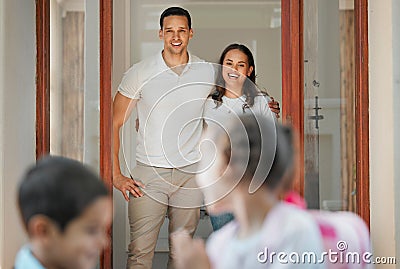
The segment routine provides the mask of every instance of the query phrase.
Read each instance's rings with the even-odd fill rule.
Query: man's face
[[[107,230],[110,226],[112,218],[112,204],[110,198],[99,198],[84,211],[82,215],[68,224],[62,233],[57,227],[54,227],[52,234],[49,238],[49,242],[47,251],[47,261],[52,268],[75,269],[90,269],[94,268],[99,260],[99,255],[108,242],[107,237]]]
[[[163,25],[163,29],[160,29],[159,34],[160,39],[164,41],[164,50],[168,50],[168,53],[175,54],[181,54],[186,53],[188,44],[193,35],[193,30],[189,29],[187,17],[183,16],[169,16],[164,18]]]

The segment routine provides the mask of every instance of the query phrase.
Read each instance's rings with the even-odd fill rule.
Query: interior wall
[[[399,106],[400,102],[398,95],[398,76],[394,77],[394,64],[398,67],[398,59],[394,61],[395,51],[399,49],[394,41],[398,39],[398,32],[394,34],[395,22],[397,14],[389,12],[397,0],[369,0],[369,65],[370,137],[370,209],[371,213],[370,218],[372,243],[374,248],[375,256],[395,256],[396,237],[399,238],[399,231],[395,224],[395,209],[397,213],[399,209],[395,207],[395,197],[400,196],[398,181],[395,189],[395,164],[394,159],[395,129],[399,121],[398,115],[394,116],[394,107]],[[395,268],[394,264],[383,268]]]
[[[341,148],[340,126],[341,128],[340,109],[343,102],[340,95],[340,61],[339,0],[310,0],[304,1],[305,15],[304,44],[305,61],[307,61],[304,66],[305,90],[304,102],[305,106],[305,163],[307,172],[306,198],[311,208],[318,207],[324,209],[335,210],[342,209]],[[324,117],[318,122],[320,128],[316,129],[316,120],[310,120],[308,116],[315,116],[315,96],[318,96],[318,107],[322,108],[317,112]],[[319,181],[313,180],[317,171]],[[319,82],[318,86],[314,86],[314,81]],[[319,202],[316,194],[319,189]]]
[[[325,203],[332,201],[340,203],[342,199],[341,194],[341,166],[340,162],[341,158],[340,145],[341,145],[340,136],[340,106],[341,102],[340,97],[340,47],[339,24],[339,1],[325,0],[318,0],[318,79],[320,85],[317,89],[319,97],[319,102],[324,119],[320,123],[320,134],[330,136],[329,140],[320,139],[320,158],[320,205],[322,209]],[[327,161],[329,165],[322,164]],[[332,146],[331,150],[328,149]]]
[[[400,27],[392,27],[393,53],[393,100],[392,98],[394,114],[393,116],[394,134],[394,144],[394,164],[400,164],[400,123],[399,125],[400,119]],[[399,198],[400,190],[400,165],[395,165],[394,178],[395,186],[394,191],[395,189],[395,223],[396,231],[395,229],[396,251],[396,257],[400,258],[400,233],[399,229],[400,227],[400,196]],[[392,13],[393,25],[397,26],[400,25],[400,19],[398,15],[400,12],[400,1],[393,1],[392,9]],[[396,267],[400,269],[400,264]]]
[[[277,100],[282,101],[281,88],[281,41],[280,1],[268,1],[264,0],[250,3],[239,0],[231,1],[231,5],[227,5],[222,1],[214,1],[201,3],[191,0],[182,0],[174,3],[187,9],[191,13],[194,35],[189,44],[189,51],[203,59],[213,62],[217,62],[221,53],[225,47],[231,43],[241,43],[247,45],[254,55],[256,64],[257,82],[261,89],[265,89]],[[161,50],[163,45],[158,37],[159,23],[159,17],[162,11],[171,5],[158,0],[152,1],[157,4],[152,5],[143,0],[132,1],[131,7],[132,21],[131,64],[135,63],[148,56],[153,55],[155,51]],[[140,36],[140,38],[134,38],[134,33]]]
[[[112,93],[114,97],[116,91],[125,71],[130,67],[130,0],[122,0],[118,1],[113,1],[113,9],[114,14],[120,14],[117,16],[113,16],[113,85]],[[127,254],[126,252],[129,241],[129,235],[127,209],[127,203],[120,192],[114,188],[113,196],[114,206],[113,235],[113,268],[125,268],[126,264]],[[134,167],[135,158],[130,158],[130,156],[135,156],[135,144],[134,140],[136,136],[129,133],[131,121],[125,124],[123,130],[125,131],[123,137],[130,137],[132,140],[123,139],[124,147],[132,148],[127,163],[131,164],[130,167]],[[136,118],[134,111],[131,116],[131,120]],[[123,173],[125,171],[123,162],[121,166]],[[120,153],[120,160],[123,160],[123,155]]]
[[[0,145],[3,158],[0,166],[1,194],[1,205],[3,213],[0,220],[1,232],[1,245],[0,262],[1,268],[12,268],[16,252],[26,240],[26,236],[21,224],[16,204],[16,198],[17,184],[25,169],[35,161],[35,97],[36,93],[35,82],[36,58],[35,43],[35,1],[17,0],[2,0],[0,21],[3,26],[3,31],[0,38],[3,56],[0,58],[1,84],[0,90],[2,103],[0,107],[1,125]]]
[[[50,152],[55,153],[62,153],[62,137],[61,133],[62,127],[62,121],[60,120],[62,117],[62,62],[62,46],[63,42],[62,33],[62,8],[57,0],[51,0],[50,3],[50,71],[50,122]]]
[[[99,145],[100,123],[99,91],[100,87],[100,70],[99,55],[100,51],[99,22],[99,1],[84,1],[85,19],[85,26],[84,57],[85,64],[84,71],[85,75],[84,80],[84,138],[84,152],[83,157],[84,163],[90,166],[98,172],[99,172],[99,165],[100,153]]]
[[[4,166],[3,140],[4,124],[4,113],[3,109],[4,105],[4,60],[3,62],[4,56],[4,45],[5,41],[4,26],[5,26],[4,21],[4,1],[0,1],[0,269],[1,269],[3,264],[4,250],[4,225],[3,221],[5,217],[4,214],[4,193],[3,186],[4,176],[3,172]]]

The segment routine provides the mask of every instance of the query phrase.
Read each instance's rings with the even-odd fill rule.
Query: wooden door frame
[[[38,159],[42,156],[48,154],[50,151],[50,75],[50,0],[36,0],[36,49],[37,53],[36,58],[36,159]]]
[[[303,29],[303,0],[296,1],[286,0],[282,0],[282,113],[283,121],[292,125],[297,132],[299,144],[298,147],[300,154],[298,161],[299,170],[296,176],[295,189],[304,195],[304,99]],[[355,22],[355,98],[355,116],[356,132],[355,136],[356,146],[356,204],[357,212],[369,226],[370,222],[369,172],[369,88],[368,65],[368,0],[354,0]]]
[[[110,191],[111,199],[113,190],[112,179],[112,94],[112,36],[112,14],[113,10],[112,0],[99,0],[100,12],[100,95],[100,167],[99,166],[100,174]],[[36,160],[50,152],[50,0],[36,0],[36,50],[37,54],[36,59]],[[112,269],[112,226],[109,232],[110,237],[109,244],[101,255],[101,268],[108,269]]]
[[[356,57],[355,61],[356,79],[356,151],[357,173],[356,180],[357,184],[356,197],[358,214],[369,224],[370,220],[369,177],[369,131],[368,46],[368,0],[355,0],[355,38]],[[304,112],[303,45],[303,1],[281,0],[282,21],[282,116],[284,121],[293,125],[299,136],[299,141],[304,141],[304,133],[303,122]],[[100,128],[100,173],[112,194],[112,96],[113,14],[113,0],[99,0],[100,8]],[[50,150],[50,16],[50,0],[36,0],[36,31],[37,53],[36,88],[36,158],[48,154]],[[300,192],[304,194],[304,143],[299,143],[300,160],[298,160],[300,169],[297,176],[296,187]],[[101,269],[112,269],[112,234],[110,229],[110,244],[103,253],[101,259]]]
[[[100,86],[100,174],[110,191],[111,199],[113,195],[112,172],[112,67],[113,45],[113,0],[100,0]],[[113,268],[112,235],[112,226],[109,231],[109,244],[105,249],[101,255],[100,266],[101,269],[109,269]]]

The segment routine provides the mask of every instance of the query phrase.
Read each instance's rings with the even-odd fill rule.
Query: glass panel
[[[355,124],[354,115],[355,103],[354,90],[355,86],[354,67],[354,0],[304,0],[304,80],[305,84],[304,101],[305,196],[310,208],[319,208],[329,210],[346,210],[355,211]]]
[[[50,154],[60,155],[78,160],[83,162],[84,146],[84,100],[85,58],[84,51],[85,29],[85,22],[84,1],[74,1],[72,6],[70,1],[64,1],[50,0],[50,17],[51,21],[50,26],[50,132]]]
[[[160,0],[128,0],[119,2],[114,1],[114,46],[113,83],[115,91],[125,71],[133,64],[161,50],[163,45],[158,36],[159,26],[159,18],[163,10],[172,5],[181,6],[190,12],[195,36],[190,40],[189,51],[201,58],[211,62],[218,62],[221,53],[225,47],[231,43],[241,43],[247,45],[254,55],[256,64],[257,84],[276,99],[281,101],[281,0],[246,1],[242,0],[224,1],[206,1],[183,0],[174,2],[170,4]],[[126,211],[115,211],[113,231],[113,242],[114,268],[120,268],[125,266],[126,248],[121,251],[121,243],[125,241],[125,248],[129,241],[129,236]],[[123,133],[123,139],[124,155],[126,162],[120,159],[121,168],[123,172],[126,165],[132,169],[135,164],[135,116],[133,112],[130,119],[126,124]],[[165,260],[168,256],[167,229],[168,222],[166,221],[161,230],[156,250],[153,268],[160,268],[165,267]],[[209,219],[202,219],[196,232],[198,236],[205,238],[212,231]],[[120,193],[116,192],[114,198],[117,210],[126,204]],[[122,71],[121,66],[126,66]],[[126,10],[130,10],[127,15]]]

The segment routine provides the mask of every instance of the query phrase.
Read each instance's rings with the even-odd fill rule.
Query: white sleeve
[[[257,96],[259,109],[259,113],[264,116],[272,119],[276,120],[276,114],[272,112],[270,108],[268,103],[272,100],[271,99],[269,96],[265,95],[260,95],[258,96]]]
[[[140,99],[141,95],[141,87],[140,82],[138,78],[138,74],[137,70],[134,65],[129,69],[125,73],[120,84],[118,88],[118,91],[124,96],[133,99]]]

